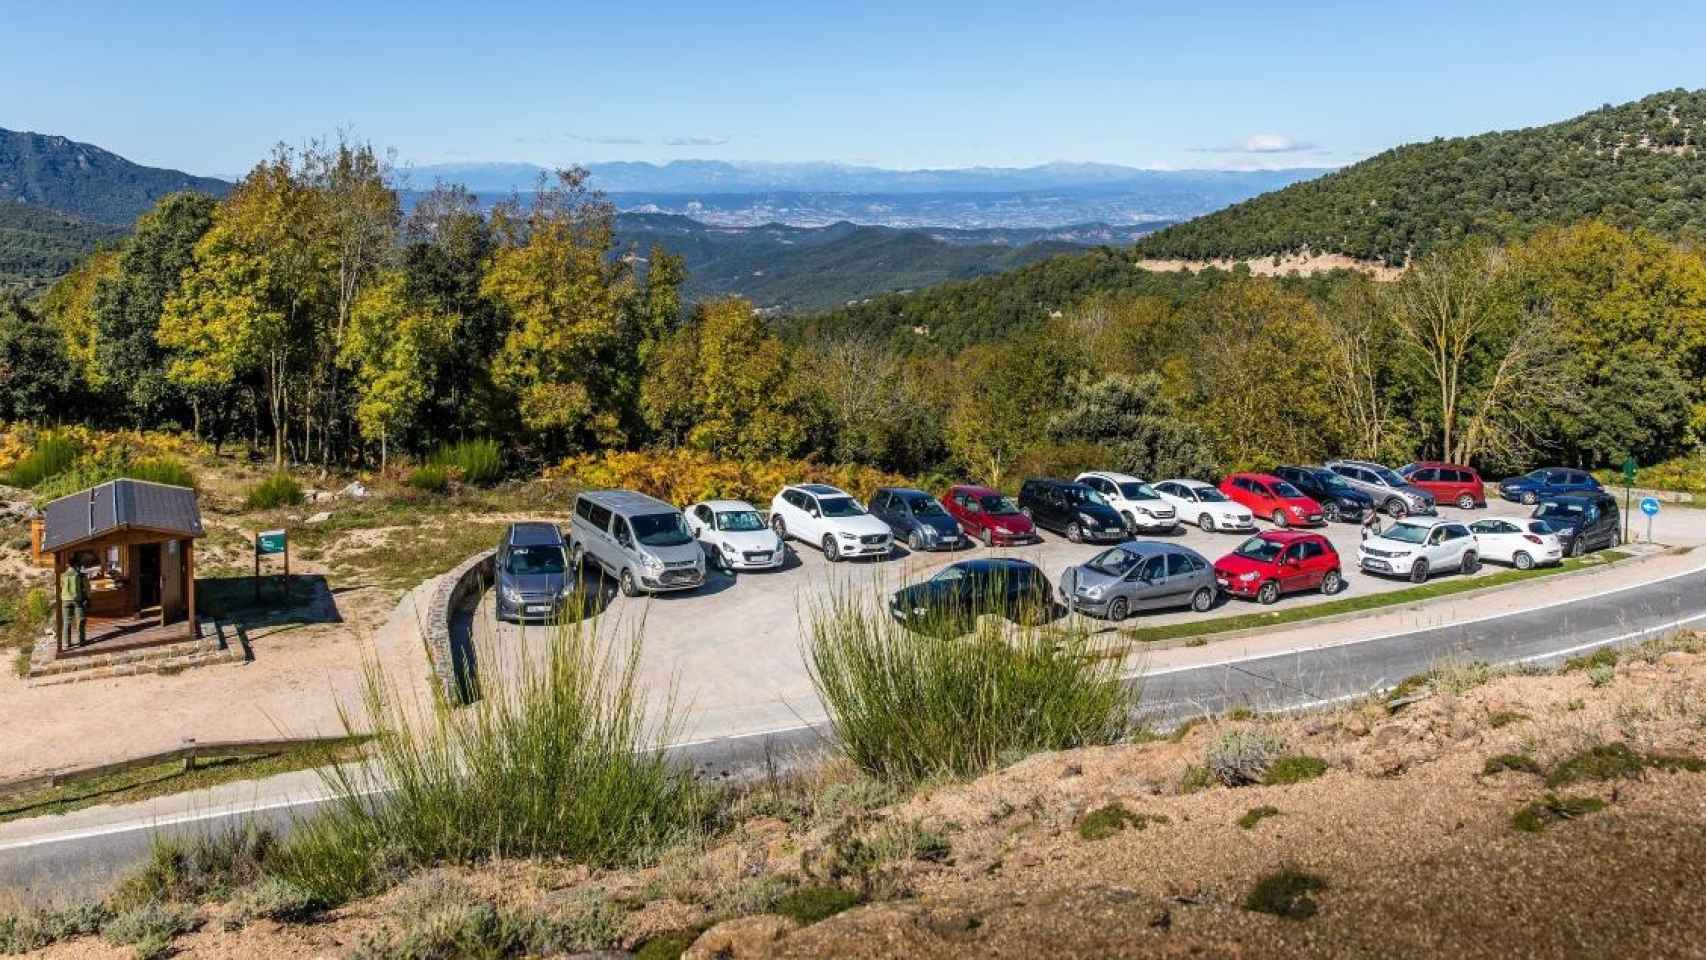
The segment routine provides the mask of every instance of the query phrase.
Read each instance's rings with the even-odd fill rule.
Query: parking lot
[[[713,571],[704,585],[692,591],[642,598],[623,598],[606,579],[587,609],[598,629],[613,637],[644,637],[643,671],[655,689],[674,679],[683,704],[692,706],[694,730],[745,732],[797,725],[800,716],[816,716],[817,709],[800,653],[802,625],[811,607],[835,589],[868,591],[874,601],[955,561],[994,553],[1024,558],[1040,567],[1053,584],[1065,567],[1088,560],[1105,546],[1073,543],[1046,531],[1042,544],[991,550],[980,545],[952,552],[913,554],[898,545],[889,559],[829,563],[812,547],[791,541],[787,564],[775,571],[728,574]],[[1272,611],[1410,588],[1408,580],[1370,576],[1355,569],[1361,528],[1349,523],[1317,529],[1331,540],[1341,557],[1346,587],[1332,598],[1316,592],[1288,595],[1271,607],[1224,597],[1205,615],[1185,609],[1134,614],[1122,626],[1138,628]],[[496,641],[495,649],[544,647],[552,627],[495,622],[489,592],[475,618],[476,642]],[[1167,539],[1194,548],[1211,562],[1234,549],[1249,534],[1207,533],[1188,526]],[[1530,508],[1494,500],[1488,508],[1468,511],[1442,507],[1442,516],[1467,520],[1490,516],[1526,517]],[[1699,527],[1702,511],[1679,509],[1666,517]],[[1488,562],[1472,577],[1488,577],[1504,569]],[[1461,573],[1440,573],[1435,579],[1460,578]]]

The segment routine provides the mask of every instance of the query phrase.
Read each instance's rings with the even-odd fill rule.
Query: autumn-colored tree
[[[972,477],[993,486],[1001,486],[1024,451],[1047,438],[1047,412],[1061,400],[1065,380],[1085,365],[1069,324],[1052,324],[1006,343],[968,348],[959,358],[957,377],[962,387],[952,399],[945,428],[947,448],[954,459]]]
[[[769,332],[748,301],[740,298],[724,298],[701,304],[697,316],[697,372],[694,400],[697,411],[687,442],[693,447],[736,458],[788,457],[798,452],[807,436],[799,392],[791,372],[788,346]]]
[[[407,291],[407,278],[400,270],[384,273],[363,289],[352,310],[339,361],[353,373],[356,392],[355,420],[363,436],[379,443],[381,471],[386,468],[391,439],[414,426],[441,364],[447,356],[461,318],[440,312],[433,305],[412,300]]]
[[[120,275],[120,252],[116,249],[103,249],[90,254],[54,285],[42,299],[39,313],[58,334],[63,344],[63,353],[75,375],[89,388],[99,390],[105,386],[105,375],[98,357],[100,334],[96,305],[99,288]]]

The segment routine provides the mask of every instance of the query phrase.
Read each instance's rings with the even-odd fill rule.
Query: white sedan
[[[728,571],[778,568],[785,562],[786,552],[780,537],[768,527],[754,507],[743,501],[713,500],[692,504],[685,512],[690,532],[704,547],[712,563]]]
[[[1520,519],[1488,518],[1471,523],[1470,528],[1478,542],[1482,559],[1510,565],[1525,570],[1536,566],[1560,563],[1563,556],[1562,544],[1544,521],[1525,518]]]
[[[1173,506],[1180,520],[1197,526],[1205,532],[1222,531],[1249,531],[1255,528],[1254,516],[1249,509],[1233,501],[1213,485],[1193,479],[1170,479],[1153,484],[1153,488],[1167,504]]]

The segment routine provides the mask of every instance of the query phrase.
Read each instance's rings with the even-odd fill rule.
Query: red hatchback
[[[1292,531],[1266,531],[1249,538],[1235,550],[1215,562],[1214,571],[1218,587],[1235,596],[1255,599],[1264,604],[1274,604],[1282,594],[1317,589],[1331,596],[1344,586],[1339,557],[1330,541],[1320,534]]]
[[[972,485],[958,485],[950,488],[941,499],[943,506],[961,526],[967,535],[979,539],[987,546],[1026,544],[1041,542],[1041,538],[1029,518],[1024,515],[1013,500],[990,488]]]
[[[1412,484],[1431,494],[1438,503],[1453,503],[1463,509],[1485,507],[1487,503],[1483,480],[1472,467],[1433,461],[1423,461],[1404,466],[1397,471]]]
[[[1269,474],[1253,473],[1235,473],[1227,476],[1218,488],[1231,499],[1249,508],[1256,517],[1267,519],[1280,528],[1296,525],[1320,525],[1325,522],[1322,505],[1285,480]]]

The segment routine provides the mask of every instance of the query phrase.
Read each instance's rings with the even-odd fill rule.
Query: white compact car
[[[711,562],[727,571],[773,569],[783,566],[786,556],[786,549],[780,537],[768,527],[756,509],[745,501],[713,500],[692,504],[685,512],[689,530],[704,547]]]
[[[771,528],[781,540],[793,538],[819,547],[830,562],[852,557],[869,556],[887,557],[892,549],[892,532],[885,522],[867,512],[862,504],[837,487],[821,484],[802,484],[787,486],[773,498],[771,506]]]
[[[1179,525],[1178,513],[1172,505],[1161,498],[1155,489],[1138,477],[1120,473],[1095,471],[1078,474],[1075,481],[1097,490],[1120,515],[1128,532],[1173,532]]]
[[[1233,501],[1212,484],[1192,479],[1171,479],[1155,483],[1153,487],[1162,500],[1172,506],[1181,521],[1199,526],[1204,532],[1223,531],[1249,531],[1255,529],[1254,514],[1247,508]]]
[[[1481,559],[1507,564],[1525,570],[1537,566],[1561,563],[1563,550],[1561,542],[1544,521],[1527,518],[1514,519],[1488,518],[1471,523],[1470,528],[1478,544]]]
[[[1414,583],[1424,583],[1431,573],[1449,569],[1470,575],[1478,568],[1480,555],[1476,537],[1464,523],[1440,518],[1413,517],[1393,523],[1380,533],[1363,541],[1359,549],[1359,566],[1366,572],[1391,576],[1406,576]]]

